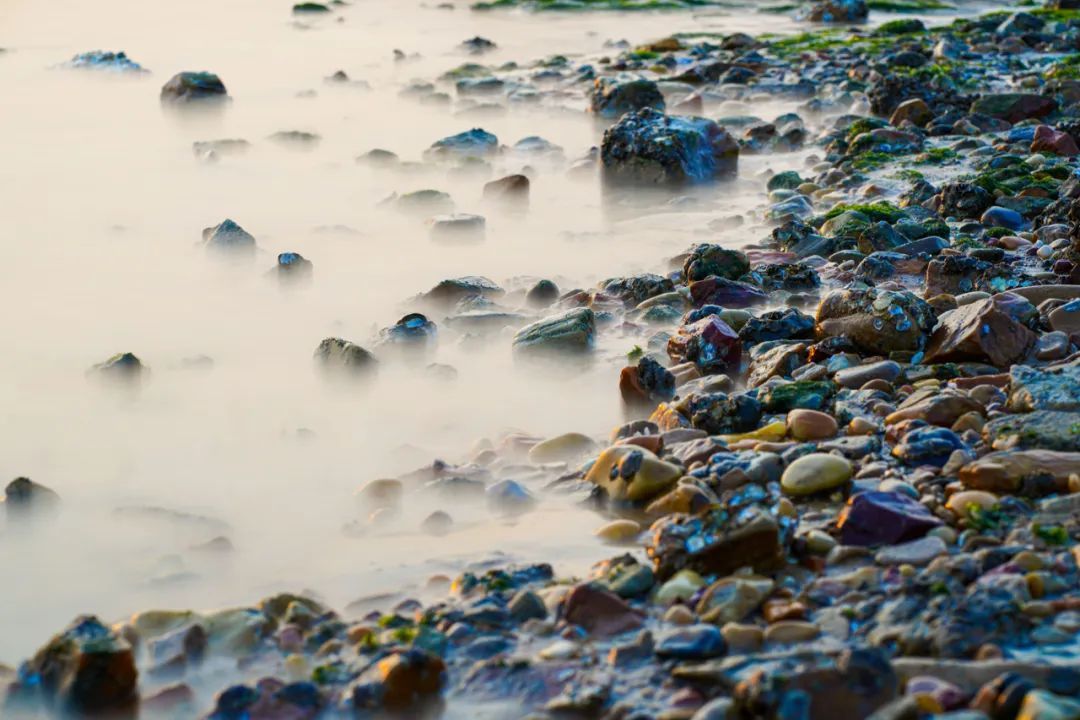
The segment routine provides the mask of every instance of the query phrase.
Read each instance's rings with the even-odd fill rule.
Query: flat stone
[[[942,525],[942,521],[931,513],[925,506],[903,494],[877,491],[867,491],[852,495],[837,521],[841,542],[846,545],[870,546],[879,545],[892,545],[924,537],[931,529]]]
[[[1008,408],[1014,412],[1030,412],[1038,410],[1080,411],[1080,364],[1075,363],[1056,369],[1038,369],[1022,365],[1015,366],[1010,370]]]
[[[959,471],[959,478],[966,488],[999,493],[1013,493],[1023,490],[1029,494],[1041,495],[1064,491],[1068,486],[1069,476],[1075,473],[1080,466],[1080,453],[1045,450],[1011,450],[990,453],[962,467]]]
[[[916,566],[922,566],[927,564],[934,558],[947,553],[946,545],[941,538],[934,536],[928,536],[917,540],[884,548],[875,555],[875,562],[884,565],[899,565],[906,564]]]

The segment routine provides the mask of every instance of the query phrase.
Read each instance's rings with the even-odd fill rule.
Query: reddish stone
[[[1041,125],[1035,129],[1033,141],[1030,150],[1034,153],[1050,153],[1065,156],[1073,156],[1080,154],[1080,150],[1071,136],[1067,133],[1058,131],[1049,126]]]
[[[591,634],[601,636],[611,636],[638,629],[642,626],[644,618],[643,614],[612,593],[600,589],[588,583],[583,583],[573,588],[564,600],[562,616],[567,622],[581,627]]]
[[[668,353],[674,363],[694,362],[703,373],[721,372],[731,367],[738,367],[741,359],[741,342],[736,332],[717,316],[709,316],[689,325],[681,327],[676,335],[670,338],[667,348]]]

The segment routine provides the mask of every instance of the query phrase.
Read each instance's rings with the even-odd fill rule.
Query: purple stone
[[[918,539],[924,536],[932,529],[941,525],[942,521],[933,515],[925,506],[905,495],[896,492],[866,491],[850,497],[837,522],[843,544],[862,546],[891,545]]]
[[[764,303],[768,300],[768,295],[761,289],[748,283],[732,280],[717,276],[710,276],[704,279],[690,284],[690,292],[695,307],[712,304],[726,308],[737,309],[745,308]]]

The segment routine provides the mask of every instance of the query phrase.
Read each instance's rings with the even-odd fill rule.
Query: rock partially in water
[[[538,501],[534,495],[518,482],[507,479],[495,483],[486,490],[487,503],[489,508],[497,514],[513,516],[522,514],[531,511],[536,505]]]
[[[498,150],[498,139],[495,135],[480,128],[474,128],[436,141],[424,154],[425,158],[433,160],[461,159],[466,158],[483,158],[495,154]]]
[[[286,130],[273,133],[267,139],[272,142],[283,147],[296,150],[309,151],[314,149],[321,142],[321,138],[318,134],[305,131],[295,130]]]
[[[181,72],[173,76],[161,89],[160,97],[162,104],[177,105],[186,105],[194,103],[220,103],[228,99],[226,87],[219,77],[214,73],[203,71],[199,72]]]
[[[377,361],[371,353],[360,346],[340,338],[326,338],[319,345],[314,354],[314,358],[320,369],[330,373],[353,376],[364,376],[374,372],[377,367]]]
[[[410,313],[398,320],[393,326],[380,330],[377,347],[411,353],[419,353],[424,354],[433,350],[437,343],[437,325],[421,313]]]
[[[705,182],[733,176],[737,173],[739,146],[729,133],[711,120],[693,117],[669,116],[649,107],[634,113],[626,114],[604,134],[601,153],[604,180],[609,186],[630,185],[677,185]]]
[[[714,244],[702,243],[692,248],[683,265],[684,276],[688,282],[703,280],[711,276],[721,277],[730,280],[738,280],[750,270],[750,265],[745,253]]]
[[[544,355],[579,354],[592,350],[595,336],[595,315],[590,308],[575,308],[564,313],[546,318],[527,326],[516,333],[513,340],[514,353],[533,356]]]
[[[98,70],[102,70],[114,72],[141,73],[147,72],[142,66],[132,60],[122,51],[118,52],[95,50],[77,54],[63,64],[64,68]]]
[[[423,189],[399,195],[395,194],[385,201],[391,203],[394,209],[404,214],[426,218],[434,215],[451,213],[454,209],[454,204],[450,195],[442,191],[431,189]]]
[[[583,583],[574,587],[564,599],[561,609],[561,616],[566,622],[579,626],[593,636],[608,637],[635,630],[641,627],[645,619],[643,613],[631,607],[622,599],[614,594],[588,583]]]
[[[520,174],[514,174],[486,183],[483,188],[483,196],[486,201],[502,205],[509,209],[523,210],[529,208],[530,182],[527,176]]]
[[[257,247],[255,238],[234,221],[230,219],[226,219],[214,227],[205,228],[202,232],[203,245],[206,249],[218,253],[240,257],[254,257]]]
[[[598,116],[613,119],[621,118],[625,114],[648,108],[661,112],[665,111],[665,100],[656,83],[649,79],[614,80],[606,78],[597,78],[590,96],[590,112]]]
[[[54,491],[25,477],[17,477],[5,487],[4,496],[1,502],[9,523],[24,518],[32,517],[55,512],[58,508],[60,501],[60,496]]]
[[[624,367],[620,374],[619,387],[622,398],[626,406],[653,409],[658,403],[672,400],[675,395],[675,376],[655,360],[648,356],[643,356],[635,366]]]
[[[453,306],[464,300],[477,298],[485,300],[492,300],[503,296],[505,292],[501,287],[487,278],[480,276],[464,276],[442,280],[430,290],[419,297],[426,304],[445,309]]]
[[[484,216],[466,213],[455,213],[446,215],[436,215],[428,220],[429,235],[433,241],[451,243],[468,243],[484,241],[486,231],[486,221]]]
[[[91,376],[105,381],[125,384],[130,383],[138,383],[149,371],[137,356],[129,352],[115,354],[103,362],[94,365],[87,373]]]
[[[278,254],[275,272],[280,281],[289,283],[310,281],[313,276],[313,263],[298,253],[292,252],[286,252]]]

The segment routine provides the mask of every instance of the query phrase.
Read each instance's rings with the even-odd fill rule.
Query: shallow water
[[[604,552],[590,534],[603,519],[548,495],[537,512],[516,521],[493,518],[484,508],[412,501],[401,519],[360,539],[343,535],[342,525],[363,516],[350,496],[364,481],[428,464],[436,457],[464,461],[475,441],[515,429],[540,436],[575,430],[602,437],[621,419],[615,382],[621,355],[641,340],[607,332],[591,367],[541,375],[512,363],[508,332],[477,344],[445,332],[433,361],[454,365],[460,375],[452,383],[433,379],[419,366],[384,361],[377,383],[359,390],[328,386],[313,373],[311,354],[321,338],[338,335],[368,346],[375,331],[413,309],[407,299],[448,277],[477,273],[512,288],[514,277],[553,277],[564,290],[628,272],[662,270],[663,260],[704,239],[739,245],[757,240],[758,230],[709,231],[708,220],[761,207],[763,169],[801,168],[808,153],[743,158],[740,180],[702,193],[694,212],[616,220],[604,211],[597,178],[573,180],[541,161],[511,156],[496,161],[494,178],[530,164],[535,168],[531,211],[525,219],[489,215],[486,242],[463,247],[432,244],[423,222],[376,207],[389,193],[432,187],[451,192],[460,211],[481,211],[482,177],[456,177],[436,168],[408,172],[359,166],[352,158],[377,146],[417,161],[433,140],[480,125],[507,144],[539,134],[577,158],[598,142],[603,128],[571,103],[570,108],[516,107],[503,115],[479,118],[397,96],[411,78],[431,79],[465,61],[499,63],[602,53],[607,40],[642,42],[675,32],[791,32],[799,27],[791,19],[742,10],[655,14],[572,14],[476,13],[405,0],[358,0],[327,18],[295,20],[286,3],[241,0],[231,3],[55,0],[48,5],[9,0],[0,9],[0,84],[6,89],[2,128],[1,218],[0,319],[0,479],[26,475],[57,490],[65,501],[59,519],[27,529],[6,528],[0,538],[0,574],[7,579],[0,609],[0,660],[15,663],[80,611],[117,619],[137,609],[247,603],[278,589],[310,589],[338,607],[358,598],[402,587],[419,592],[426,577],[494,558],[554,562],[561,573],[579,572]],[[162,112],[158,89],[176,71],[202,69],[219,73],[234,99],[222,112],[196,117]],[[256,236],[262,250],[253,264],[220,264],[197,247],[201,229],[230,217]],[[153,371],[138,396],[109,392],[86,381],[86,368],[121,350],[135,352]],[[97,48],[123,51],[152,72],[133,76],[55,68],[74,54]],[[298,251],[316,264],[313,286],[286,292],[266,276],[278,252]],[[192,141],[235,137],[254,143],[248,154],[205,165],[193,156]],[[115,514],[123,506],[161,507],[218,519],[223,525]],[[438,506],[455,516],[458,530],[437,541],[418,533],[419,521]],[[322,140],[311,152],[284,148],[265,139],[282,129],[316,132]],[[500,48],[476,60],[456,47],[474,34],[494,39]],[[191,546],[225,534],[237,549],[223,558],[191,550]],[[341,68],[371,89],[326,85],[322,79]],[[769,118],[795,108],[795,101],[754,105],[753,113]],[[210,370],[185,367],[185,357],[213,357]],[[420,56],[395,63],[393,49]],[[713,117],[746,108],[709,108]]]

